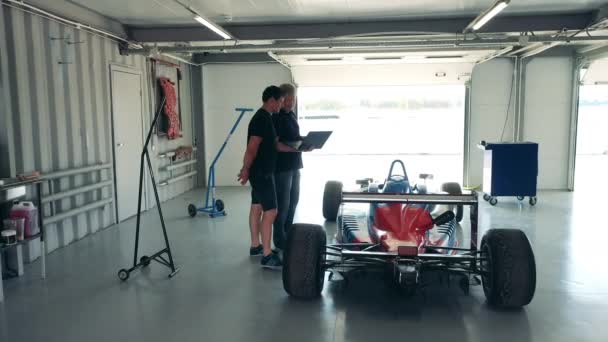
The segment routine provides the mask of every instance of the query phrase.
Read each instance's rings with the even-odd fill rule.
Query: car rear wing
[[[399,194],[379,193],[357,192],[342,192],[342,203],[394,203],[417,204],[440,204],[455,205],[470,206],[470,227],[471,231],[470,238],[470,248],[472,252],[477,251],[478,237],[478,208],[479,206],[477,193],[474,191],[460,195],[438,194]]]
[[[342,203],[395,203],[418,204],[439,204],[462,205],[478,205],[477,193],[473,192],[469,194],[456,195],[442,194],[397,194],[379,193],[357,192],[342,192]]]

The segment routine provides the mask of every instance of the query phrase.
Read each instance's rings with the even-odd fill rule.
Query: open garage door
[[[587,71],[582,73],[582,83],[580,87],[577,131],[575,177],[575,190],[591,192],[608,186],[605,176],[608,172],[608,137],[606,133],[608,129],[608,59],[603,59],[592,62]]]
[[[466,84],[474,63],[441,64],[437,63],[414,64],[332,65],[292,65],[292,73],[298,86],[298,115],[302,134],[318,130],[330,130],[334,132],[324,149],[306,154],[304,158],[303,185],[316,189],[328,179],[342,180],[345,184],[354,185],[354,179],[370,177],[380,180],[386,178],[390,163],[396,159],[404,160],[410,180],[416,182],[420,173],[430,173],[435,175],[435,184],[444,181],[462,182]]]

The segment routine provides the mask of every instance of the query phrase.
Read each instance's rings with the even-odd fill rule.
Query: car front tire
[[[341,182],[337,181],[328,181],[325,185],[323,199],[323,215],[326,220],[331,221],[336,221],[337,216],[342,199],[342,192],[343,186]]]
[[[304,299],[310,299],[318,297],[321,293],[323,288],[325,275],[324,265],[325,261],[326,233],[324,229],[318,225],[304,224],[294,224],[289,233],[287,239],[287,245],[284,255],[283,274],[282,272],[283,285],[286,292],[293,297]]]

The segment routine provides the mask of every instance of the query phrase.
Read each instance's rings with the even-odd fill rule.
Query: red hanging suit
[[[179,115],[176,109],[177,99],[174,84],[169,78],[161,77],[160,76],[159,81],[163,95],[165,98],[165,102],[163,110],[168,122],[167,129],[167,135],[169,139],[174,139],[180,137],[180,126]]]

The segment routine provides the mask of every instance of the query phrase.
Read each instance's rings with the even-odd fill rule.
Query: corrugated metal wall
[[[8,143],[9,162],[12,175],[37,170],[43,173],[81,167],[97,163],[113,162],[112,142],[110,78],[110,64],[116,64],[142,70],[144,77],[144,122],[147,127],[153,115],[151,102],[149,62],[143,56],[123,56],[119,54],[117,43],[89,33],[83,32],[37,16],[5,7],[3,21],[6,37],[6,57],[8,88],[8,99],[4,105],[8,115],[5,126],[12,134],[12,144]],[[109,206],[46,227],[48,250],[67,245],[73,241],[114,223],[115,209]],[[189,67],[182,64],[181,110],[184,123],[183,138],[171,141],[161,138],[154,138],[154,149],[150,154],[154,156],[182,145],[192,145],[190,79]],[[56,192],[112,178],[111,170],[92,174],[76,176],[59,180],[52,185]],[[59,212],[114,195],[108,190],[84,194],[62,201],[56,208]],[[193,187],[192,178],[159,189],[162,200],[177,196]],[[153,158],[158,180],[166,179],[168,175],[157,170],[168,163],[167,159]],[[153,196],[149,196],[149,203],[153,203]]]
[[[10,131],[8,129],[6,124],[7,122],[8,109],[6,108],[7,90],[8,67],[6,55],[6,43],[4,21],[4,6],[0,5],[0,178],[9,177],[11,172],[9,160],[10,160],[8,144]]]

